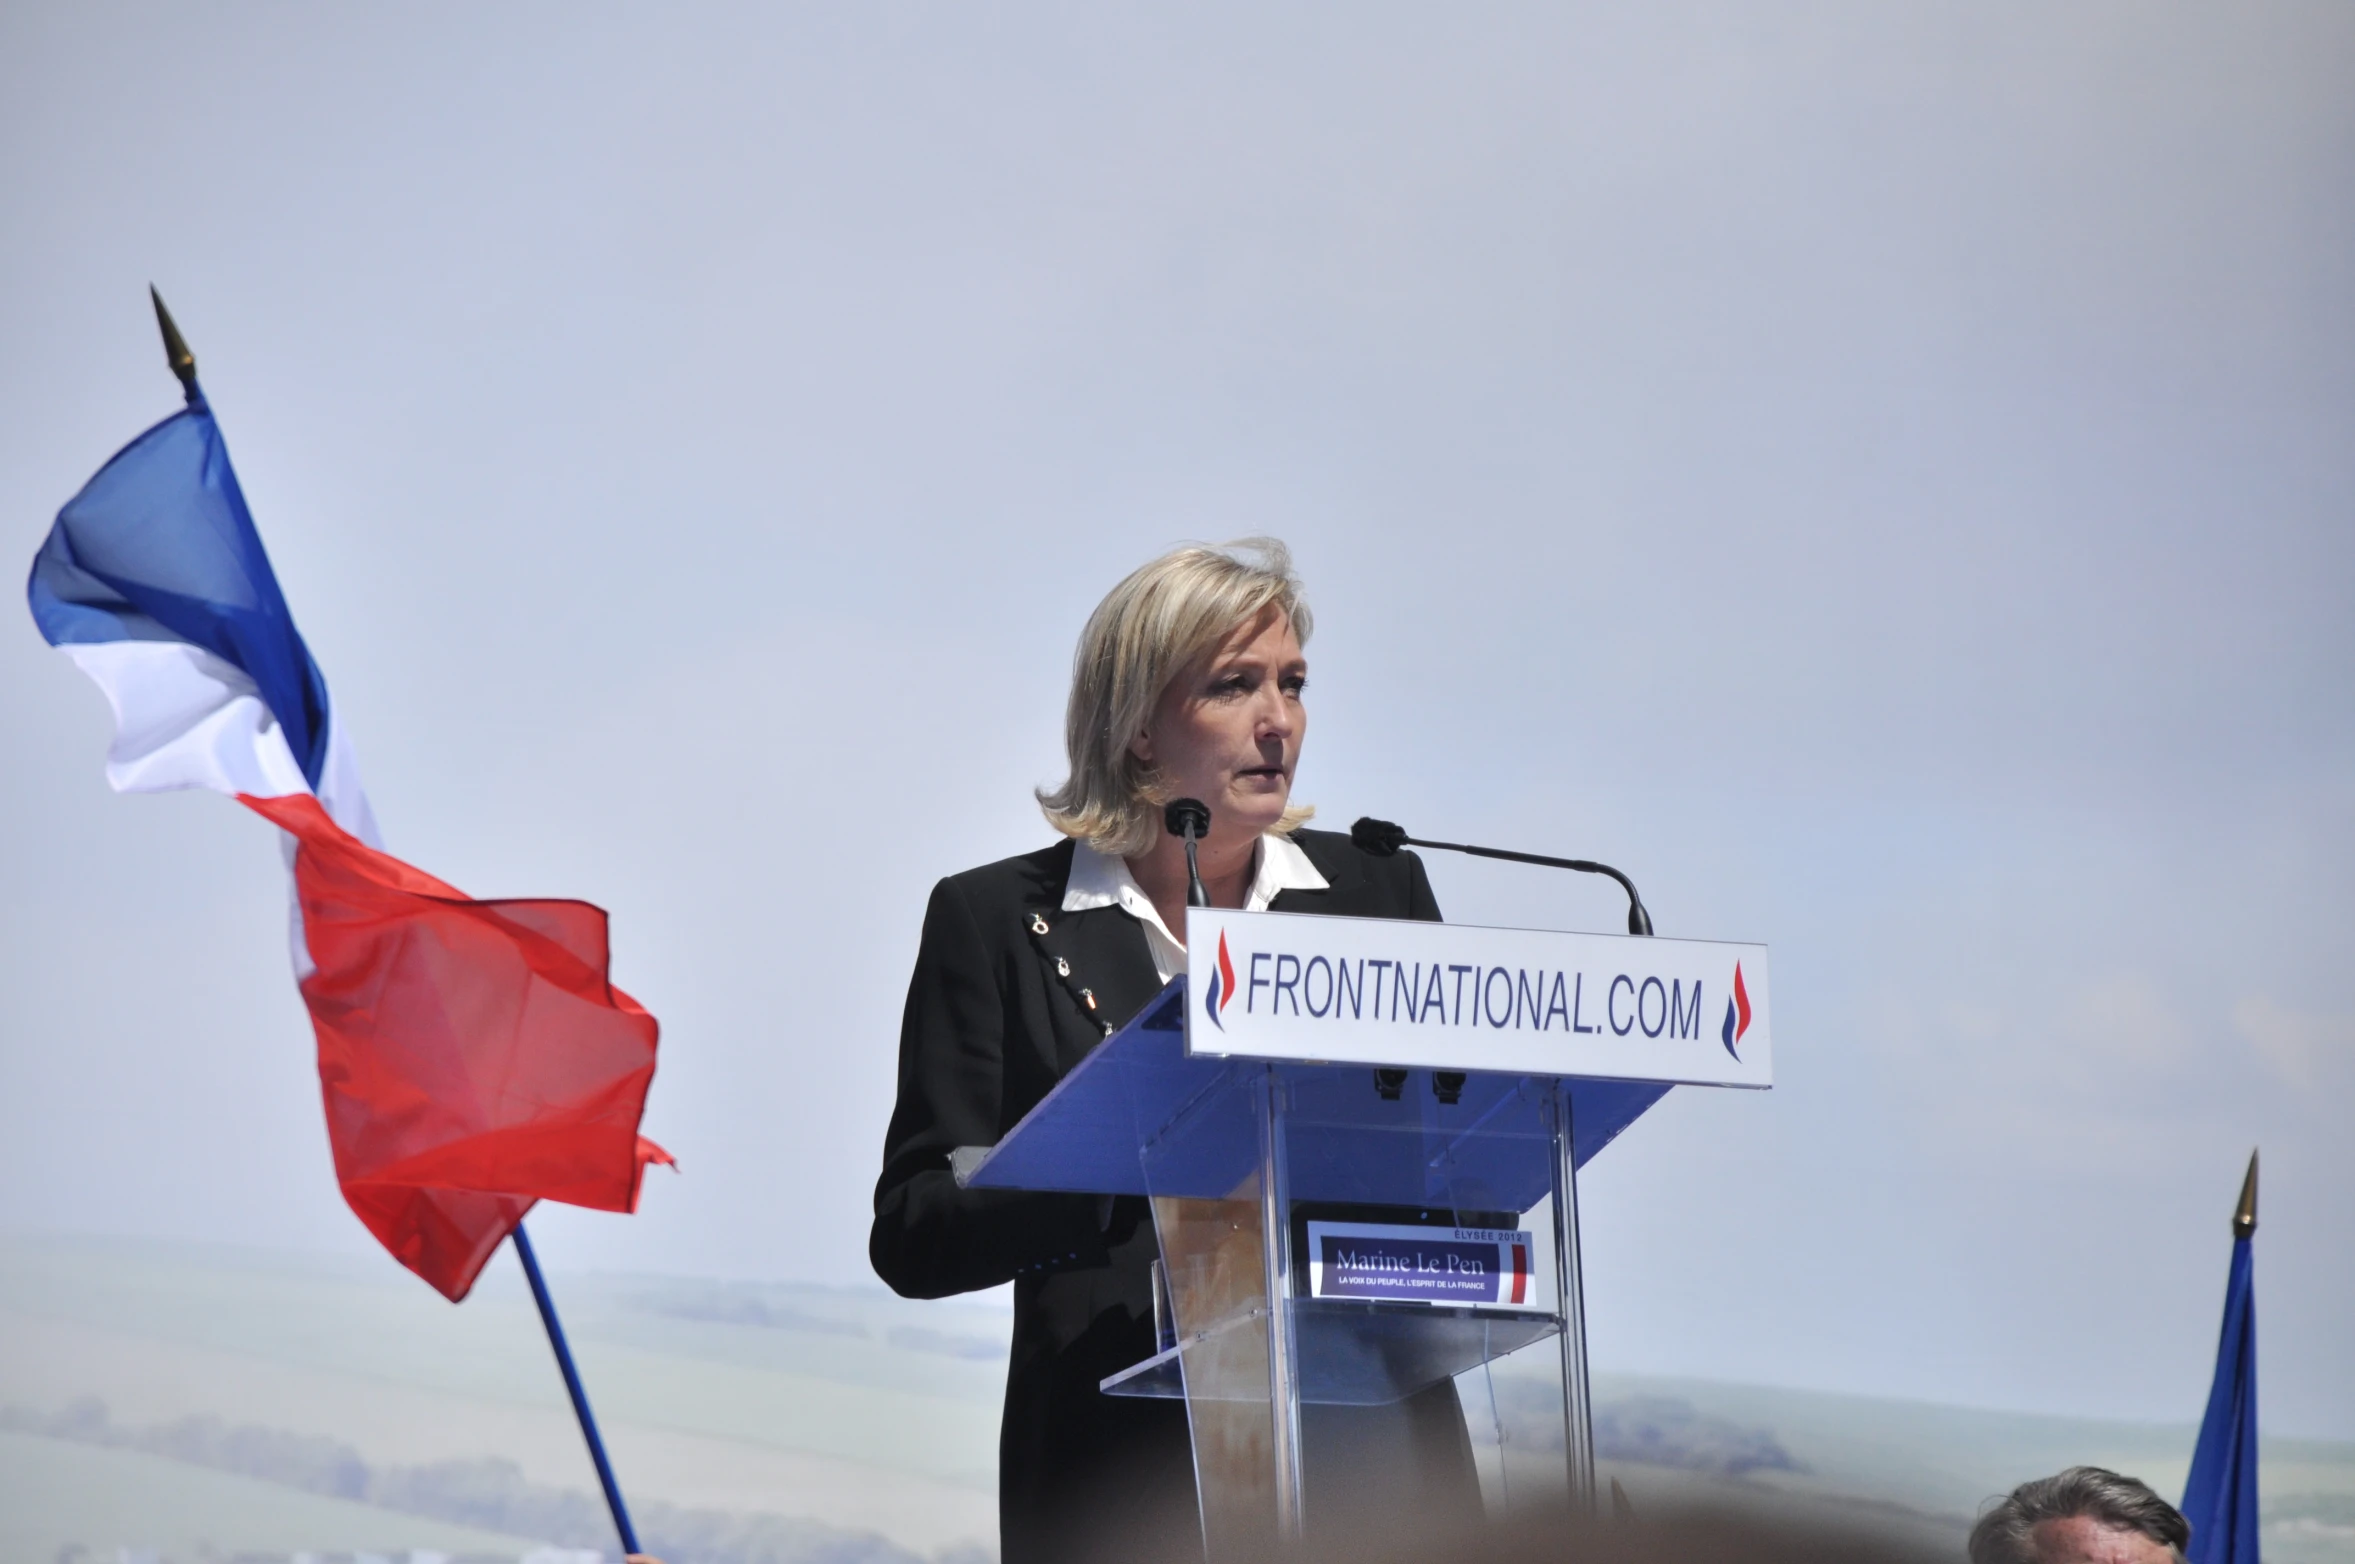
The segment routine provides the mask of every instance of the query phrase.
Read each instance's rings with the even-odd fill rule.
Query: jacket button
[[[1046,935],[1049,931],[1049,927],[1043,916],[1033,912],[1030,922],[1030,930],[1035,935]]]
[[[1097,1009],[1097,1001],[1091,989],[1083,988],[1080,992],[1080,996],[1090,1011]]]
[[[1068,978],[1071,974],[1071,969],[1067,959],[1058,956],[1056,964],[1057,972],[1060,977]]]

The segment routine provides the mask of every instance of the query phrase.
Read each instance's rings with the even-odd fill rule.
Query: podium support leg
[[[1264,1068],[1260,1120],[1260,1182],[1264,1284],[1267,1301],[1269,1400],[1271,1420],[1276,1532],[1284,1543],[1298,1542],[1304,1532],[1298,1347],[1293,1304],[1294,1263],[1285,1128],[1286,1092],[1275,1066]]]
[[[1596,1501],[1590,1390],[1584,1319],[1572,1098],[1568,1082],[1555,1081],[1552,1112],[1553,1146],[1552,1190],[1557,1313],[1562,1321],[1561,1335],[1563,1411],[1569,1499],[1575,1514],[1592,1517]]]

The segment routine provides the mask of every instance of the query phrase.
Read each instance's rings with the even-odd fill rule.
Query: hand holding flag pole
[[[152,287],[157,324],[187,405],[118,452],[60,512],[32,567],[27,599],[40,632],[100,686],[116,716],[107,779],[120,792],[203,788],[231,795],[293,840],[294,969],[317,1036],[319,1072],[336,1175],[348,1204],[395,1258],[453,1301],[463,1300],[493,1250],[512,1235],[626,1552],[638,1544],[522,1218],[542,1198],[610,1211],[634,1210],[645,1164],[672,1158],[637,1132],[659,1040],[655,1019],[609,980],[607,916],[589,903],[554,899],[475,900],[383,851],[351,747],[261,544],[184,337]]]

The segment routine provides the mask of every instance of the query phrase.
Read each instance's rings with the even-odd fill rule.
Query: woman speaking
[[[1099,1382],[1156,1351],[1151,1267],[1157,1251],[1148,1201],[958,1188],[948,1166],[952,1148],[994,1144],[1099,1042],[1133,1016],[1185,963],[1187,872],[1182,843],[1163,829],[1162,805],[1181,796],[1205,801],[1212,819],[1198,850],[1199,875],[1214,907],[1435,920],[1440,916],[1418,858],[1372,858],[1341,835],[1300,829],[1312,811],[1290,800],[1303,740],[1310,614],[1282,543],[1257,538],[1223,548],[1183,547],[1145,565],[1117,585],[1089,617],[1076,652],[1066,722],[1069,777],[1039,801],[1060,842],[941,880],[930,898],[903,1019],[898,1078],[869,1246],[875,1272],[901,1295],[928,1299],[1015,1282],[1015,1321],[1000,1444],[1000,1519],[1003,1564],[1201,1556],[1192,1458],[1182,1402],[1103,1395]],[[1365,1512],[1341,1496],[1370,1490],[1424,1513],[1478,1502],[1471,1452],[1450,1382],[1388,1408],[1304,1408],[1308,1516]]]

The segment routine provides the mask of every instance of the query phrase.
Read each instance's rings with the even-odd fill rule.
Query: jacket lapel
[[[1142,929],[1118,906],[1064,912],[1059,906],[1037,910],[1031,930],[1033,947],[1044,964],[1050,989],[1066,997],[1081,1025],[1077,1030],[1058,1028],[1063,1044],[1057,1068],[1066,1072],[1095,1044],[1131,1019],[1161,987]]]

